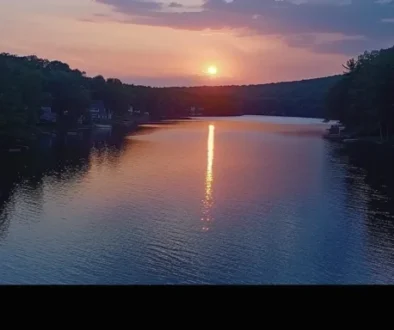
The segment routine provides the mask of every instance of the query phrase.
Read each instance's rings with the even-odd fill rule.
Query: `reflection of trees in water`
[[[0,198],[0,244],[1,242],[1,241],[7,234],[9,226],[9,220],[7,206],[5,202],[2,202],[6,200],[1,197]]]
[[[6,235],[9,225],[10,214],[14,208],[13,204],[18,197],[18,193],[28,194],[30,200],[33,200],[35,207],[42,207],[43,203],[43,187],[45,178],[49,178],[56,183],[63,184],[68,182],[72,182],[88,172],[92,161],[91,156],[95,154],[95,160],[105,159],[107,165],[114,166],[124,150],[123,139],[123,135],[113,131],[112,134],[87,134],[77,137],[69,137],[63,136],[52,138],[48,142],[48,137],[44,137],[42,141],[38,141],[37,145],[30,151],[19,154],[7,154],[2,157],[0,176],[0,240]]]
[[[366,216],[364,218],[366,221],[365,226],[369,245],[374,253],[374,256],[383,260],[394,262],[394,220],[394,178],[393,174],[394,162],[394,149],[382,145],[350,144],[336,149],[336,156],[340,157],[342,162],[346,164],[347,173],[345,181],[348,192],[347,202],[350,208],[359,207],[364,203]]]

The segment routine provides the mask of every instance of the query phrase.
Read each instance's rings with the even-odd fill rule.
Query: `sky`
[[[394,46],[394,0],[164,0],[0,0],[0,51],[20,55],[33,55],[52,60],[61,60],[91,76],[101,74],[107,78],[114,77],[128,83],[156,86],[177,86],[254,84],[305,79],[342,73],[342,65],[349,59],[365,51]],[[210,65],[218,66],[217,77],[209,77],[205,72]]]

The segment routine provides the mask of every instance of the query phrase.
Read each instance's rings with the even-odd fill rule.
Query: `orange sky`
[[[342,65],[349,55],[318,52],[306,47],[295,46],[283,39],[280,34],[257,34],[231,27],[211,28],[207,22],[207,28],[179,27],[153,21],[151,25],[145,22],[146,12],[140,13],[138,7],[125,7],[135,2],[139,5],[146,0],[71,0],[0,0],[0,51],[22,55],[35,54],[41,57],[65,61],[71,65],[85,71],[90,75],[102,74],[106,77],[117,77],[128,83],[156,85],[247,84],[300,79],[335,74],[342,71]],[[215,79],[211,79],[202,72],[212,63],[218,67],[219,74]],[[177,0],[182,6],[200,6],[203,1],[197,0]],[[122,8],[131,9],[126,13],[121,12]],[[135,21],[128,18],[137,16]],[[211,0],[212,3],[223,0]],[[169,1],[161,0],[167,5]],[[153,4],[154,0],[146,2]]]

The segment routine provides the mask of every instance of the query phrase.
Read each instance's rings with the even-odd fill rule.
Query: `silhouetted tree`
[[[344,66],[346,70],[341,80],[336,83],[329,91],[326,101],[327,109],[327,118],[340,120],[345,125],[347,129],[355,134],[362,135],[380,135],[382,139],[387,139],[393,134],[394,112],[394,47],[387,49],[383,49],[379,51],[366,52],[358,56],[358,59],[350,59]]]

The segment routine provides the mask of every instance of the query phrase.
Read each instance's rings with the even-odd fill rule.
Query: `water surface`
[[[59,142],[47,138],[27,154],[4,155],[3,171],[0,175],[0,283],[45,284],[263,284],[394,283],[394,233],[391,173],[375,166],[368,147],[361,152],[354,146],[343,147],[322,139],[321,134],[327,125],[318,120],[245,116],[229,118],[204,118],[161,125],[148,125],[137,133],[121,137],[114,132],[98,131],[86,137],[68,137]]]

